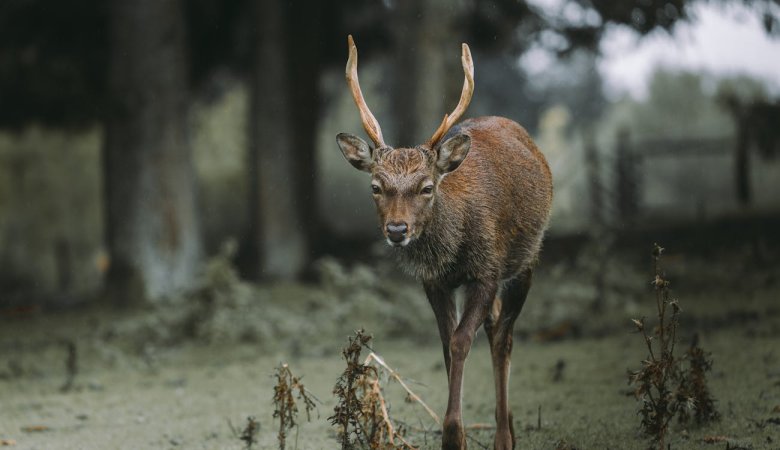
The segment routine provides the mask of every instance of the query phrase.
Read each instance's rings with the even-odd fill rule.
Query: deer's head
[[[462,61],[465,77],[460,101],[452,113],[444,116],[444,120],[431,138],[424,144],[408,148],[394,148],[385,144],[379,124],[367,106],[360,89],[357,72],[357,50],[351,35],[348,39],[349,55],[346,70],[346,78],[356,104],[359,110],[364,129],[373,142],[373,147],[357,136],[343,132],[337,136],[338,145],[348,162],[358,169],[371,174],[371,188],[379,217],[380,226],[390,245],[405,246],[422,233],[432,214],[433,206],[439,194],[439,183],[445,175],[457,169],[466,157],[470,148],[470,137],[464,134],[457,134],[440,143],[442,138],[464,113],[472,97],[474,85],[473,76],[473,64],[469,48],[465,43],[462,47]]]

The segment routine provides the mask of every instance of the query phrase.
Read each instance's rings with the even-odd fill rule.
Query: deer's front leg
[[[433,310],[437,323],[442,344],[446,370],[449,381],[450,365],[451,358],[449,346],[452,335],[457,325],[457,311],[454,296],[454,289],[431,283],[425,283],[424,287],[426,295]]]
[[[466,285],[466,300],[461,320],[451,337],[449,346],[451,359],[449,377],[449,393],[447,410],[444,421],[442,444],[442,449],[466,449],[465,434],[461,414],[461,405],[464,364],[469,352],[476,332],[485,320],[490,310],[497,291],[497,282],[473,282]]]

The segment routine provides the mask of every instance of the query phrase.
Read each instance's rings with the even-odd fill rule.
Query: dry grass
[[[338,427],[338,437],[342,450],[350,450],[361,448],[376,450],[407,449],[417,449],[405,439],[405,430],[403,426],[397,426],[390,417],[389,406],[385,398],[382,380],[380,376],[380,368],[385,370],[387,374],[401,384],[407,392],[409,397],[422,405],[438,423],[438,417],[422,400],[408,388],[398,373],[392,370],[381,357],[373,352],[361,363],[360,358],[363,347],[369,349],[371,336],[364,334],[364,330],[358,330],[343,350],[343,356],[347,363],[345,370],[339,378],[333,392],[338,401],[333,414],[329,419],[332,424]]]

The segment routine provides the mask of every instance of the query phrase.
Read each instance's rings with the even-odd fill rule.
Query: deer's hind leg
[[[496,396],[496,407],[495,411],[496,425],[496,432],[494,446],[495,450],[506,450],[514,448],[514,432],[508,396],[508,386],[511,363],[511,354],[513,342],[513,326],[524,305],[531,284],[532,270],[528,269],[505,284],[499,298],[495,299],[491,313],[483,324],[490,343]]]

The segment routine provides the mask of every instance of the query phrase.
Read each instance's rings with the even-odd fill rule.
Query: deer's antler
[[[377,120],[368,107],[364,99],[359,83],[357,71],[357,64],[358,58],[357,49],[351,34],[348,37],[349,57],[346,67],[346,79],[354,100],[359,110],[363,127],[378,148],[385,147],[386,145],[383,139],[382,132]]]
[[[429,147],[433,147],[461,117],[470,103],[474,89],[474,70],[472,58],[470,50],[467,44],[462,43],[462,64],[465,75],[463,87],[460,99],[458,104],[450,115],[445,114],[444,118],[441,124],[428,142]]]

